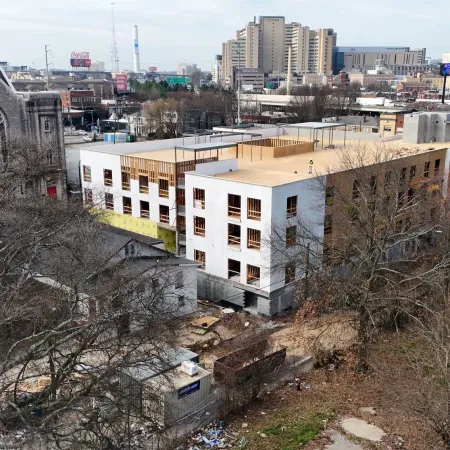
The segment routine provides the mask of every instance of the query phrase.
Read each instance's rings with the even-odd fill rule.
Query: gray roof
[[[132,232],[124,229],[108,225],[104,225],[108,234],[117,236],[117,238],[122,237],[128,241],[132,239],[148,245],[157,245],[165,242],[160,239],[154,238],[137,233]],[[125,242],[124,246],[127,243]]]
[[[140,381],[144,381],[171,370],[181,365],[185,361],[192,360],[198,358],[199,355],[185,348],[175,348],[167,350],[161,357],[151,358],[148,362],[138,364],[132,367],[127,368],[123,372],[133,378]]]

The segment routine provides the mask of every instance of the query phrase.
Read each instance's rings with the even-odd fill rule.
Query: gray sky
[[[132,68],[133,60],[133,24],[139,26],[141,68],[156,66],[160,69],[175,69],[177,64],[183,62],[196,62],[204,71],[211,67],[215,54],[221,53],[221,42],[235,37],[235,31],[257,15],[284,15],[289,22],[296,21],[313,28],[333,28],[338,34],[338,45],[377,45],[427,47],[427,56],[442,57],[443,52],[450,51],[450,38],[447,32],[450,13],[450,0],[362,0],[342,2],[334,0],[188,0],[153,1],[137,0],[115,0],[116,29],[121,69]],[[92,61],[103,60],[110,70],[111,28],[111,16],[109,0],[78,0],[70,4],[62,0],[0,0],[0,60],[5,60],[14,65],[30,65],[34,62],[36,68],[44,67],[44,45],[49,44],[53,54],[51,60],[57,68],[69,68],[70,52],[89,51]]]

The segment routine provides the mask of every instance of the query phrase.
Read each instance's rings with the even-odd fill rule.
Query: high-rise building
[[[376,65],[382,65],[387,67],[400,67],[406,68],[412,66],[422,66],[426,64],[426,48],[416,49],[412,49],[408,47],[335,47],[334,52],[334,58],[333,69],[336,74],[341,70],[346,70],[357,69],[362,71],[374,69]],[[397,70],[393,68],[392,71],[397,74]]]
[[[287,23],[283,16],[261,16],[258,21],[249,22],[245,27],[237,31],[236,38],[222,44],[222,58],[223,64],[222,79],[226,84],[230,83],[234,67],[252,69],[257,69],[264,73],[285,73],[288,67],[289,46],[291,47],[292,55],[292,72],[300,74],[311,73],[331,74],[333,53],[336,45],[337,35],[332,29],[325,29],[313,30],[296,22]]]

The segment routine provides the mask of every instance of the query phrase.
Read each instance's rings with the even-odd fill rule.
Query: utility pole
[[[49,91],[49,78],[48,65],[49,67],[48,60],[48,54],[50,50],[48,50],[49,45],[45,45],[45,52],[46,70],[46,90]]]

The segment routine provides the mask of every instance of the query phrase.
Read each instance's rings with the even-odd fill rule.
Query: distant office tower
[[[233,68],[259,69],[262,73],[286,73],[288,65],[289,46],[292,53],[291,66],[292,73],[304,74],[309,73],[322,73],[330,76],[333,66],[332,62],[334,46],[336,48],[337,34],[331,29],[325,29],[313,30],[296,22],[286,23],[285,18],[281,16],[260,16],[257,22],[255,17],[253,22],[249,22],[245,27],[237,31],[235,39],[229,40],[222,44],[222,81],[228,84],[232,78]]]

